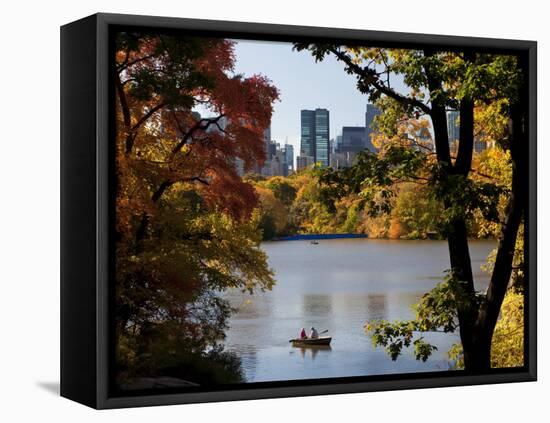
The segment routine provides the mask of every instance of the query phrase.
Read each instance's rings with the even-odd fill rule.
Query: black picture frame
[[[536,260],[537,242],[536,156],[537,72],[537,44],[533,41],[526,41],[328,28],[111,14],[99,13],[61,27],[61,395],[96,409],[331,394],[531,381],[537,378]],[[380,46],[420,47],[427,45],[449,49],[468,48],[491,52],[511,52],[523,56],[528,63],[529,109],[529,201],[526,218],[526,252],[528,287],[526,294],[525,333],[525,366],[520,369],[498,369],[482,375],[468,374],[463,371],[442,372],[264,383],[206,391],[183,392],[171,391],[122,396],[114,395],[110,382],[110,354],[113,342],[109,319],[112,266],[112,212],[114,163],[109,141],[112,131],[109,115],[112,105],[109,71],[110,37],[112,30],[125,27],[136,27],[166,31],[184,30],[225,37],[283,41],[302,39],[373,43]]]

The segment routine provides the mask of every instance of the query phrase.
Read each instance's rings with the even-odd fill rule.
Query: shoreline
[[[339,239],[362,238],[368,238],[367,234],[340,233],[339,233],[333,233],[329,234],[301,234],[278,237],[273,238],[269,241],[284,241],[307,240],[312,240],[335,239]]]
[[[378,240],[401,241],[446,241],[446,238],[399,238],[377,237],[370,237],[366,234],[341,233],[333,233],[329,234],[301,234],[277,237],[267,240],[261,242],[293,241],[314,240],[346,239],[367,239]],[[497,238],[468,238],[468,242],[473,241],[497,241]]]

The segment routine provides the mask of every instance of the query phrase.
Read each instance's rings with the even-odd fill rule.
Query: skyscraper
[[[449,142],[451,143],[459,141],[460,128],[458,120],[459,120],[459,111],[448,111],[447,114],[447,125]]]
[[[451,154],[456,154],[458,150],[459,138],[460,134],[459,115],[459,111],[447,111],[447,121],[448,139],[450,147]]]
[[[291,173],[294,171],[294,149],[293,145],[289,144],[285,144],[284,146],[285,162],[287,169],[288,172]]]
[[[309,110],[301,110],[301,138],[300,155],[314,158],[315,154],[315,111]]]
[[[344,152],[349,151],[357,152],[362,150],[366,148],[366,143],[365,134],[366,132],[364,127],[358,127],[344,126],[342,129],[342,142],[340,151]]]
[[[315,155],[314,159],[315,163],[319,163],[323,166],[329,166],[330,151],[329,138],[329,111],[325,109],[315,109]]]
[[[296,171],[300,171],[307,168],[313,164],[313,162],[312,157],[308,156],[299,155],[296,159],[297,164],[296,167]]]
[[[447,114],[447,124],[449,143],[451,146],[451,152],[456,153],[460,136],[459,111],[448,111]],[[482,133],[478,134],[474,137],[474,144],[473,148],[475,153],[480,153],[489,148],[493,146],[488,142],[484,138]]]
[[[356,127],[346,126],[342,128],[342,135],[340,136],[340,141],[334,154],[334,160],[332,160],[332,166],[336,168],[347,167],[351,166],[355,158],[359,152],[365,150],[367,144],[365,127]]]
[[[330,131],[329,120],[329,111],[326,109],[318,109],[312,110],[301,110],[301,156],[311,157],[314,163],[318,163],[324,166],[329,166],[330,154],[329,135]]]

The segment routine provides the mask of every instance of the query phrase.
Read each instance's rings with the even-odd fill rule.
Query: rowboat
[[[326,336],[327,337],[309,338],[298,338],[292,339],[288,342],[294,343],[292,344],[300,346],[304,346],[313,345],[311,346],[320,345],[330,345],[330,343],[332,339],[332,337]]]

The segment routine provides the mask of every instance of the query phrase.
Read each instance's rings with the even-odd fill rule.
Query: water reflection
[[[387,315],[387,306],[388,308],[387,296],[384,294],[367,294],[366,297],[366,302],[367,320],[374,320],[381,319]]]
[[[304,316],[329,316],[332,312],[332,296],[326,295],[322,295],[308,294],[302,296],[302,308]]]
[[[303,360],[309,358],[314,361],[319,352],[325,353],[333,351],[330,345],[320,345],[318,346],[311,346],[307,347],[299,346],[301,347],[293,346],[293,350],[298,350],[300,353]],[[290,352],[293,353],[293,351]]]
[[[425,363],[416,361],[409,350],[394,363],[382,350],[372,348],[371,339],[366,335],[363,328],[365,321],[383,319],[388,320],[413,318],[414,313],[411,307],[426,292],[441,281],[449,264],[446,243],[437,241],[392,241],[359,239],[322,241],[313,248],[308,242],[295,241],[266,243],[261,246],[268,253],[270,266],[276,271],[277,284],[272,291],[251,296],[234,290],[226,295],[238,312],[231,317],[225,346],[240,356],[247,381],[267,381],[293,379],[336,377],[445,370],[449,368],[446,352],[459,339],[456,334],[426,333],[426,340],[437,345],[438,351]],[[287,341],[297,336],[301,327],[309,328],[315,326],[319,331],[328,330],[328,335],[333,337],[331,347],[294,347]],[[470,244],[472,259],[478,290],[487,286],[488,276],[478,269],[494,246],[494,241],[477,241]]]

